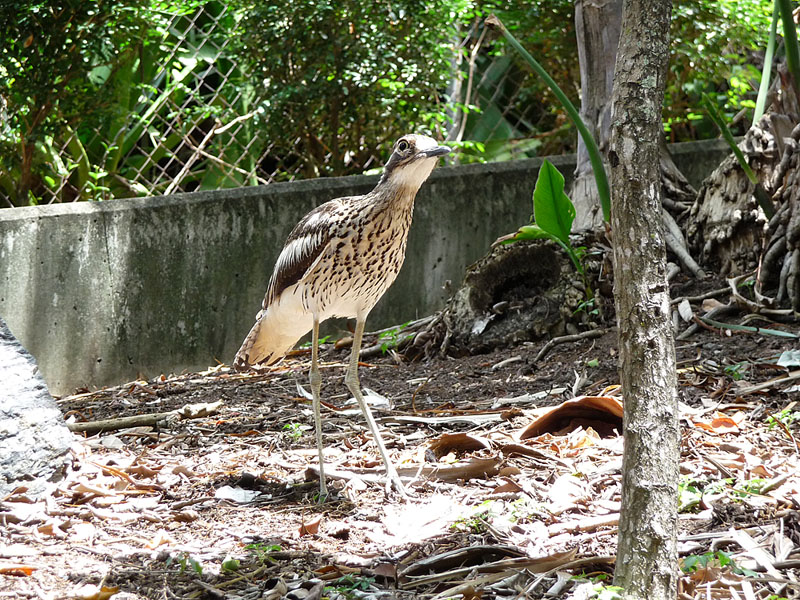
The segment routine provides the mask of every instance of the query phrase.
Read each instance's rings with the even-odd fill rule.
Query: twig
[[[719,288],[698,296],[686,296],[675,298],[669,304],[673,306],[680,304],[684,300],[691,302],[701,302],[704,300],[723,295],[731,290],[727,287]]]
[[[585,339],[591,339],[598,338],[613,330],[613,328],[607,328],[603,329],[590,330],[576,334],[562,336],[553,338],[546,343],[534,359],[533,363],[536,363],[552,350],[556,345],[579,341]]]
[[[169,195],[178,187],[197,159],[200,151],[204,149],[214,135],[217,129],[221,124],[218,118],[193,153],[185,163],[181,170],[168,186],[163,195]]]
[[[508,365],[516,362],[520,362],[523,360],[521,355],[517,355],[512,357],[511,357],[501,361],[495,364],[491,367],[491,370],[494,371],[498,370]]]
[[[94,421],[74,423],[66,423],[69,431],[91,434],[114,430],[146,426],[155,426],[161,424],[170,424],[183,419],[202,418],[216,413],[221,405],[222,401],[211,403],[188,404],[181,408],[167,412],[145,414]]]
[[[735,311],[738,307],[732,304],[717,307],[707,312],[704,317],[709,318],[721,316]],[[679,335],[676,338],[677,341],[686,340],[700,329],[700,326],[696,322],[691,325]]]
[[[614,564],[616,560],[616,555],[611,555],[607,556],[602,556],[581,558],[559,566],[543,573],[535,580],[522,592],[515,599],[526,598],[528,593],[532,591],[545,579],[560,571],[565,571],[586,565],[605,564]]]
[[[746,388],[744,388],[738,391],[738,395],[745,395],[768,389],[774,386],[800,379],[800,369],[783,378],[772,380]]]

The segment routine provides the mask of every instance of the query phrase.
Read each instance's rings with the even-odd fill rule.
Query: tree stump
[[[774,215],[768,216],[756,200],[754,184],[750,182],[733,155],[727,158],[703,184],[690,213],[688,236],[692,249],[699,253],[703,263],[711,265],[723,276],[736,276],[753,271],[757,272],[756,289],[766,304],[776,305],[787,304],[795,311],[800,311],[800,154],[798,150],[800,139],[800,118],[797,100],[784,82],[773,94],[772,111],[766,114],[747,132],[739,146],[765,192]]]
[[[580,325],[588,320],[581,310],[586,299],[583,282],[562,250],[553,242],[537,240],[496,246],[487,255],[468,268],[462,285],[452,296],[445,307],[429,327],[417,334],[405,355],[413,357],[423,352],[429,356],[437,352],[454,356],[484,353],[499,347],[506,347],[525,342],[577,332]],[[599,270],[599,261],[595,261],[594,269]]]

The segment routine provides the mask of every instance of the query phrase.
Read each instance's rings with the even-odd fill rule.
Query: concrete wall
[[[377,177],[347,177],[274,184],[267,186],[98,203],[82,203],[0,210],[0,313],[16,337],[34,355],[53,394],[64,394],[80,386],[94,387],[186,369],[202,369],[219,361],[229,363],[252,322],[261,302],[274,262],[286,236],[300,217],[316,205],[335,197],[366,193],[376,184]],[[540,159],[436,169],[418,195],[405,264],[397,280],[371,314],[367,329],[387,326],[428,314],[443,305],[446,281],[459,285],[465,267],[481,257],[494,239],[527,222]],[[675,156],[680,167],[691,168],[695,180],[710,171],[727,154],[723,144],[703,142],[690,153],[683,144]],[[575,166],[572,155],[550,158],[569,179]]]

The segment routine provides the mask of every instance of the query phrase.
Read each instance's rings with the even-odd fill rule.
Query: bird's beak
[[[426,157],[433,157],[442,156],[451,152],[451,148],[444,146],[436,146],[420,153],[421,156]]]

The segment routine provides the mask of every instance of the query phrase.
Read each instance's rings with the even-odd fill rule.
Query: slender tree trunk
[[[615,63],[620,34],[622,0],[575,0],[575,22],[581,83],[581,118],[593,134],[603,156],[607,156],[611,133],[611,99]],[[570,195],[576,207],[576,218],[572,228],[576,231],[592,229],[603,222],[596,185],[588,153],[582,139],[578,135],[577,166]]]
[[[677,558],[676,546],[679,436],[674,347],[670,323],[665,244],[661,221],[661,194],[658,140],[662,134],[661,111],[668,58],[670,0],[624,0],[622,32],[615,69],[612,123],[611,171],[615,277],[614,291],[619,329],[620,372],[625,404],[624,431],[623,485],[615,584],[624,588],[623,597],[653,600],[676,598]]]

